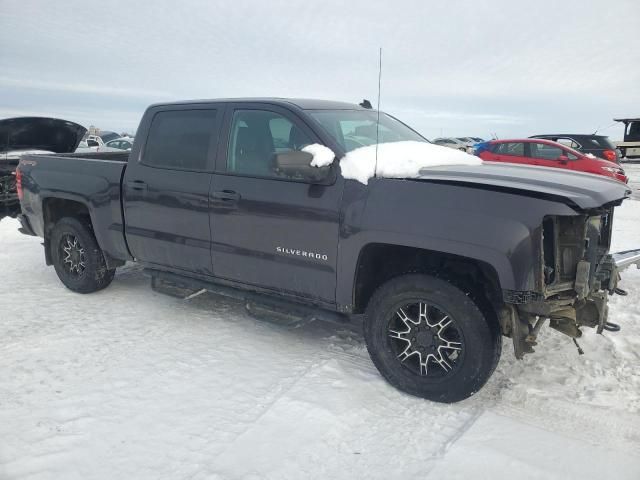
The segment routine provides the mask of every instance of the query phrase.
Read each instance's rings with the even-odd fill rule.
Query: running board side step
[[[151,277],[151,285],[153,290],[180,299],[190,299],[206,291],[218,295],[243,301],[249,314],[260,319],[273,320],[274,323],[284,324],[288,326],[295,326],[317,320],[347,326],[352,325],[352,320],[361,317],[357,315],[351,316],[328,310],[315,306],[288,300],[270,295],[241,289],[158,270],[146,269],[143,271]]]

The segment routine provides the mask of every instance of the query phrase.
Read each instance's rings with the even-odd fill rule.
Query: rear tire
[[[407,393],[434,401],[448,403],[462,400],[474,394],[483,386],[494,371],[500,357],[502,342],[500,330],[485,317],[479,307],[460,289],[445,281],[428,275],[408,274],[393,279],[379,287],[370,300],[365,315],[364,331],[367,348],[375,366],[390,384]]]
[[[50,241],[50,252],[52,261],[58,277],[67,288],[78,293],[91,293],[107,287],[113,280],[115,273],[115,269],[108,269],[102,251],[88,225],[75,218],[65,217],[57,222],[52,231]]]

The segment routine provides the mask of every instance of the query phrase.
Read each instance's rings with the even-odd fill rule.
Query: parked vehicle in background
[[[85,139],[87,140],[82,140],[78,145],[76,152],[83,152],[98,151],[99,146],[100,148],[101,143],[94,139]]]
[[[78,146],[78,152],[101,151],[111,151],[105,148],[107,142],[121,138],[121,136],[115,132],[102,130],[97,133],[86,133]]]
[[[18,117],[0,120],[0,219],[6,216],[14,217],[20,212],[19,201],[16,187],[15,170],[22,155],[29,154],[59,153],[72,152],[86,131],[84,127],[69,121],[59,119],[42,117]]]
[[[460,150],[464,151],[468,151],[468,145],[465,143],[455,138],[447,137],[441,137],[433,140],[432,139],[432,143],[443,146]]]
[[[621,122],[625,125],[624,142],[617,142],[617,147],[621,152],[622,156],[628,159],[636,159],[640,158],[640,118],[622,118],[613,120],[617,122]]]
[[[592,134],[546,134],[542,135],[534,135],[529,138],[545,139],[554,141],[585,154],[590,154],[608,161],[619,163],[621,156],[620,152],[613,143],[609,140],[608,136]]]
[[[102,130],[96,130],[95,132],[87,136],[88,139],[92,139],[98,141],[101,145],[107,142],[121,137],[121,135],[117,133],[112,131]]]
[[[472,147],[479,142],[475,140],[471,137],[455,137],[455,139],[461,142],[467,146],[468,147]]]
[[[585,154],[560,143],[549,140],[528,138],[528,139],[494,140],[477,145],[474,153],[486,161],[515,163],[565,169],[611,177],[627,184],[628,179],[624,171],[617,163],[598,158],[591,154]]]
[[[80,142],[75,152],[79,153],[102,152],[114,152],[126,150],[109,145],[109,144],[115,140],[105,143],[104,143],[101,137],[94,135],[90,135]]]
[[[476,393],[492,374],[500,358],[503,335],[511,338],[517,359],[533,351],[538,331],[548,317],[554,329],[574,338],[581,337],[581,327],[607,328],[607,295],[618,292],[619,270],[640,260],[640,251],[608,256],[614,208],[632,193],[624,184],[593,175],[576,175],[566,171],[484,162],[425,167],[412,179],[377,176],[366,182],[344,174],[344,160],[364,143],[370,145],[380,139],[387,154],[404,163],[403,149],[427,141],[411,128],[390,116],[348,103],[270,98],[199,101],[152,105],[144,114],[131,152],[24,156],[18,168],[22,232],[43,237],[44,257],[67,288],[78,293],[92,293],[110,285],[117,267],[134,260],[147,268],[156,289],[169,282],[184,298],[203,289],[242,299],[251,311],[271,312],[282,317],[363,323],[365,341],[375,366],[392,385],[408,393],[441,402],[455,402]],[[444,156],[466,157],[462,153],[444,151]],[[323,152],[322,161],[310,151]]]
[[[87,135],[85,139],[82,140],[86,141],[89,147],[95,147],[104,146],[104,141],[100,136],[96,135]]]
[[[134,139],[129,137],[122,137],[117,139],[106,142],[105,145],[106,147],[111,148],[118,150],[122,150],[129,151],[132,149]]]

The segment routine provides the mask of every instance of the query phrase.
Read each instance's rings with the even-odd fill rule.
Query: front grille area
[[[542,232],[543,267],[544,284],[552,291],[554,286],[571,288],[576,278],[578,263],[583,260],[591,264],[590,278],[594,273],[597,265],[608,250],[610,242],[613,209],[602,209],[586,215],[548,217],[544,219]]]

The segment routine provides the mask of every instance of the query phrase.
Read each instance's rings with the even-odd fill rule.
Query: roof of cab
[[[357,104],[329,100],[311,99],[301,99],[270,97],[258,97],[254,98],[232,98],[212,99],[190,100],[171,102],[154,103],[151,107],[188,104],[219,103],[265,103],[287,107],[294,106],[304,110],[364,110],[364,108]]]

